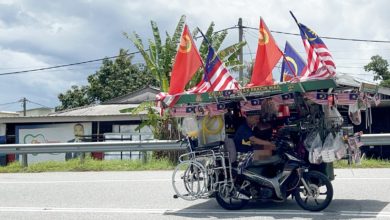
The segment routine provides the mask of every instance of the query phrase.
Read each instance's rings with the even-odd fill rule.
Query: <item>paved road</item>
[[[362,169],[360,170],[336,170],[336,179],[333,183],[335,193],[333,202],[324,212],[316,213],[304,211],[291,199],[285,203],[251,203],[246,209],[239,211],[226,211],[220,208],[214,199],[189,202],[179,199],[172,199],[173,192],[170,180],[172,171],[124,172],[87,172],[20,174],[0,174],[0,219],[26,219],[30,220],[53,219],[116,219],[185,219],[196,218],[203,219],[210,218],[227,219],[231,218],[248,219],[342,219],[390,219],[390,169]]]

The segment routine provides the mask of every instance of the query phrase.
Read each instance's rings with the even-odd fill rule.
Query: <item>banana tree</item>
[[[185,16],[183,15],[180,19],[172,36],[167,32],[165,32],[165,42],[163,45],[159,29],[156,22],[151,21],[151,26],[153,33],[153,39],[149,39],[148,42],[149,46],[146,48],[143,43],[141,38],[135,31],[130,35],[124,32],[124,34],[135,46],[140,52],[145,62],[147,67],[159,83],[161,92],[167,92],[169,89],[170,75],[180,39],[185,22]],[[214,28],[215,24],[212,22],[206,31],[205,35],[221,59],[225,64],[227,68],[234,68],[242,65],[239,61],[237,57],[239,51],[246,43],[242,42],[231,45],[222,50],[219,50],[228,33],[226,30],[219,32],[214,32]],[[164,139],[173,138],[178,138],[178,132],[166,132],[170,130],[176,130],[177,124],[172,118],[166,117],[158,117],[151,109],[151,103],[147,104],[143,103],[138,108],[130,111],[136,114],[144,110],[146,105],[148,110],[149,120],[143,122],[139,127],[139,129],[145,126],[151,126],[156,138]],[[200,69],[187,85],[187,89],[194,86],[201,80],[203,73],[203,69]],[[157,156],[161,157],[165,156],[169,157],[172,162],[176,162],[177,159],[180,152],[157,152]],[[204,38],[199,48],[200,55],[204,61],[206,59],[208,51],[208,46],[207,42]],[[192,33],[193,37],[196,38],[199,33],[199,29],[197,27]]]
[[[185,22],[185,16],[182,15],[177,25],[172,38],[167,31],[165,34],[165,44],[162,43],[160,32],[156,22],[151,20],[151,26],[153,33],[154,39],[149,39],[148,42],[149,46],[146,50],[145,47],[140,36],[135,31],[131,35],[124,33],[125,36],[132,41],[135,46],[140,52],[148,68],[156,79],[160,84],[160,90],[166,93],[169,89],[170,72],[171,72],[177,49]],[[246,43],[242,42],[231,45],[221,50],[219,50],[228,33],[226,30],[218,32],[214,32],[214,22],[212,22],[208,28],[205,34],[206,37],[223,62],[227,68],[236,68],[242,65],[237,57],[239,51]],[[204,38],[199,48],[200,55],[204,61],[207,58],[208,46],[207,42]],[[188,82],[187,88],[195,86],[201,79],[203,72],[201,68],[189,83]],[[197,27],[192,33],[195,39],[199,33],[199,29]]]

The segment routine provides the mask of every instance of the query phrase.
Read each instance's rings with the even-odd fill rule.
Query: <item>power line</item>
[[[105,59],[112,59],[118,57],[122,55],[116,55],[118,56],[113,56],[102,58],[73,63],[48,67],[39,68],[26,70],[0,73],[0,76],[6,75],[19,74],[47,70],[61,68],[65,67],[78,65],[95,62],[101,61]],[[336,40],[351,41],[363,42],[378,43],[390,43],[390,41],[378,40],[357,39],[351,38],[347,38],[331,37],[321,36],[321,38],[328,39]],[[289,35],[300,36],[300,34],[271,30],[271,32],[281,34]],[[233,29],[237,29],[239,27],[236,25],[234,26],[233,26],[216,31],[213,33],[218,33],[224,31]],[[243,26],[243,28],[255,30],[258,30],[258,28],[251,27],[247,26]],[[138,54],[141,52],[138,51],[134,52],[128,53],[125,55],[131,55]],[[246,32],[250,34],[249,35],[253,37],[250,33],[251,32]],[[200,36],[199,37],[195,37],[195,38],[199,38]]]
[[[9,105],[18,103],[21,101],[18,101],[14,102],[4,103],[0,104],[0,106],[2,106]]]
[[[26,101],[40,106],[42,107],[49,108],[51,107],[46,106],[36,102],[30,101],[32,100],[28,100]]]
[[[390,43],[390,41],[384,40],[370,40],[364,39],[346,38],[334,37],[320,36],[321,38],[328,39],[337,40],[350,41],[363,42],[380,43]],[[284,32],[280,31],[270,30],[270,32],[275,33],[289,35],[300,36],[300,34],[293,33],[289,32]],[[250,27],[246,26],[243,26],[243,28],[251,29],[255,30],[259,30],[259,28]]]
[[[118,56],[114,56],[97,59],[85,61],[68,64],[54,66],[50,67],[46,67],[42,68],[34,69],[20,71],[16,71],[10,72],[0,73],[0,76],[5,75],[18,74],[32,72],[47,70],[61,68],[65,67],[78,65],[95,62],[100,61],[107,59],[111,59],[116,58],[121,56],[123,55],[116,55]],[[126,53],[126,55],[132,55],[140,53],[139,51],[135,51],[137,52]]]

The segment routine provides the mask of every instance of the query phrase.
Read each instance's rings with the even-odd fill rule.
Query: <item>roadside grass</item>
[[[83,163],[78,159],[61,162],[55,161],[50,161],[32,164],[25,168],[21,166],[19,162],[12,163],[4,167],[0,167],[0,173],[18,173],[53,172],[80,171],[130,171],[153,170],[172,170],[175,168],[175,164],[171,163],[168,159],[159,159],[151,158],[145,164],[140,160],[95,160],[89,157],[85,159]],[[353,164],[349,165],[347,160],[334,161],[334,168],[340,169],[355,168],[390,168],[390,161],[386,159],[378,159],[366,158],[361,160],[361,164]]]
[[[25,168],[21,166],[20,162],[15,162],[8,165],[4,167],[0,167],[0,173],[14,173],[25,172],[29,173],[40,172],[55,172],[78,171],[127,171],[150,170],[172,170],[175,166],[167,159],[149,159],[145,164],[140,160],[95,160],[90,158],[86,158],[83,163],[79,159],[75,159],[63,162],[54,161],[50,161],[32,164]]]
[[[334,164],[334,168],[342,169],[349,168],[390,168],[390,161],[387,159],[377,159],[369,158],[365,158],[363,159],[362,159],[360,164],[356,164],[354,163],[350,165],[349,165],[347,160],[343,160],[335,161]]]

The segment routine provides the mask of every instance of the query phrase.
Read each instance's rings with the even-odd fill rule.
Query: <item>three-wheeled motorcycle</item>
[[[226,209],[231,210],[241,209],[250,201],[266,201],[283,202],[291,196],[303,210],[320,211],[328,207],[333,197],[333,188],[331,182],[334,178],[332,162],[345,157],[348,146],[343,139],[342,129],[343,119],[334,105],[329,92],[318,91],[318,89],[329,89],[330,80],[317,85],[303,83],[295,86],[258,88],[236,92],[236,91],[195,95],[188,95],[179,99],[176,104],[169,108],[169,114],[180,119],[185,136],[182,143],[187,145],[188,152],[180,156],[179,163],[173,172],[172,185],[175,192],[174,198],[181,198],[187,200],[192,200],[215,197],[219,205]],[[255,161],[253,151],[238,154],[233,140],[234,132],[242,121],[246,112],[255,112],[260,111],[264,116],[264,110],[270,123],[274,123],[274,130],[272,140],[275,144],[276,149],[273,155],[265,159]],[[312,87],[313,93],[307,90]]]

